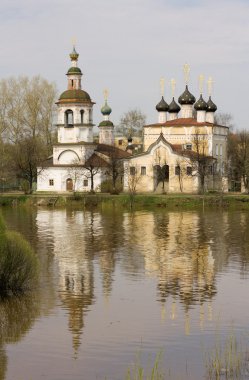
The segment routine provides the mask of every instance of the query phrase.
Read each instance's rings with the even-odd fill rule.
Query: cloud
[[[55,80],[61,92],[67,84],[64,75],[70,64],[68,54],[71,48],[71,37],[76,37],[78,50],[80,54],[80,66],[85,74],[83,78],[83,84],[97,103],[95,115],[97,119],[101,118],[99,111],[102,101],[102,89],[107,86],[110,90],[110,99],[112,103],[114,121],[118,120],[121,114],[131,107],[140,107],[148,116],[149,121],[154,121],[157,117],[154,107],[158,100],[159,92],[159,78],[164,75],[168,81],[172,77],[176,77],[178,94],[183,88],[182,64],[187,61],[191,66],[191,86],[196,95],[197,89],[197,77],[202,71],[207,76],[212,75],[215,79],[215,99],[219,109],[232,113],[240,125],[246,125],[247,115],[246,95],[248,84],[246,68],[249,60],[248,36],[249,32],[249,5],[247,1],[237,0],[204,1],[166,0],[90,0],[47,0],[41,1],[21,0],[7,1],[3,0],[1,4],[0,31],[2,38],[0,68],[1,77],[20,74],[31,75],[40,74],[50,80]],[[233,108],[239,94],[241,98],[242,111]],[[169,86],[167,86],[167,97],[170,98]]]

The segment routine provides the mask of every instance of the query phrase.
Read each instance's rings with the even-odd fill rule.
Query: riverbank
[[[132,197],[128,194],[123,194],[115,195],[100,193],[93,194],[79,193],[66,193],[62,194],[46,193],[37,193],[30,195],[26,195],[22,193],[8,193],[0,195],[0,206],[12,206],[21,205],[43,207],[64,207],[91,208],[108,206],[137,209],[158,207],[159,208],[174,208],[193,209],[202,207],[209,208],[213,208],[249,210],[249,195],[239,194],[240,193],[218,194],[193,195],[191,194],[137,194]]]

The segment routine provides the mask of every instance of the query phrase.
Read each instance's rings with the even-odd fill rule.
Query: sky
[[[109,91],[108,102],[112,109],[111,119],[116,125],[124,113],[136,108],[142,111],[147,117],[147,124],[157,122],[158,116],[155,107],[161,97],[159,81],[161,77],[165,77],[165,100],[170,103],[172,96],[169,82],[173,77],[176,81],[176,99],[183,92],[185,85],[183,71],[183,65],[187,62],[190,66],[189,89],[198,99],[199,95],[198,76],[203,73],[206,81],[210,75],[214,81],[212,97],[220,112],[232,114],[236,129],[249,129],[248,113],[249,63],[249,0],[118,0],[1,0],[0,27],[1,44],[0,53],[0,79],[22,75],[32,76],[39,75],[56,83],[59,94],[67,88],[66,72],[70,66],[69,54],[72,49],[72,40],[76,39],[76,49],[80,55],[78,64],[83,73],[82,86],[96,104],[94,108],[94,121],[97,125],[102,119],[100,109],[104,102],[103,91],[107,87]],[[205,85],[203,98],[207,99],[207,89]]]

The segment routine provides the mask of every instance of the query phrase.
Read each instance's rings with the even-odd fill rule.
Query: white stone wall
[[[214,112],[206,112],[206,121],[210,123],[214,123]]]
[[[76,159],[80,160],[78,161],[83,164],[93,153],[94,150],[96,146],[95,144],[91,145],[78,145],[64,144],[62,145],[55,145],[53,148],[53,163],[54,165],[65,164],[72,164]]]
[[[198,111],[197,112],[197,122],[205,122],[206,120],[206,111],[200,110]]]
[[[58,116],[57,120],[58,128],[58,143],[75,142],[83,141],[88,142],[93,142],[93,130],[92,124],[92,105],[76,104],[69,103],[67,104],[58,106]],[[73,127],[66,127],[66,111],[70,109],[73,113]],[[81,111],[84,111],[83,116],[83,122],[84,126],[82,126]]]
[[[167,185],[168,187],[166,191],[170,193],[177,193],[181,192],[181,188],[179,180],[179,176],[175,174],[175,167],[180,165],[182,169],[182,191],[188,193],[198,193],[199,183],[198,177],[193,175],[187,176],[186,171],[187,166],[192,166],[191,162],[185,157],[180,156],[174,153],[169,145],[167,145],[161,141],[149,153],[136,156],[133,158],[125,161],[124,187],[124,191],[129,192],[130,171],[129,171],[132,166],[136,168],[137,176],[139,177],[138,182],[136,187],[136,191],[143,192],[151,192],[155,191],[155,187],[153,167],[156,165],[162,166],[167,165],[169,166],[169,180]],[[141,175],[141,167],[146,167],[146,175]]]
[[[193,106],[188,104],[185,104],[181,105],[181,117],[184,118],[192,118],[193,116]]]
[[[114,129],[113,127],[109,127],[105,126],[107,127],[99,127],[99,143],[104,144],[110,145],[114,145],[114,135],[113,131]]]
[[[167,120],[167,112],[158,112],[158,123],[165,123]]]
[[[83,169],[66,167],[51,167],[43,170],[42,171],[39,167],[37,172],[41,174],[39,174],[37,180],[37,191],[60,192],[66,192],[66,182],[70,177],[73,181],[74,187],[74,191],[86,191],[86,192],[91,190],[91,182],[89,176],[89,172],[85,170],[85,176]],[[100,187],[102,174],[101,171],[94,176],[94,191],[100,191]],[[88,185],[84,187],[84,180],[88,180]],[[53,181],[53,185],[51,185],[51,181]]]

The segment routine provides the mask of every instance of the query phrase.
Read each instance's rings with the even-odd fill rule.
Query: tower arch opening
[[[65,111],[65,126],[68,127],[72,127],[74,123],[73,112],[71,109],[69,109]]]

